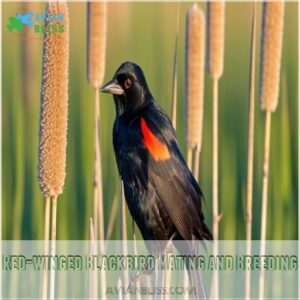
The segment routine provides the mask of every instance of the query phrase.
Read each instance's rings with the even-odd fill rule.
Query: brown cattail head
[[[276,110],[278,102],[279,88],[282,46],[284,19],[284,2],[263,2],[263,9],[262,32],[261,60],[260,83],[260,99],[261,109],[272,112]]]
[[[214,1],[209,1],[208,4],[208,38],[208,66],[211,77],[215,79],[219,79],[222,75],[223,71],[224,59],[224,43],[225,21],[225,5],[224,1],[212,2]]]
[[[204,81],[205,48],[205,19],[203,11],[195,4],[193,7],[188,10],[186,20],[186,119],[187,143],[189,148],[193,148],[197,146],[201,147],[203,116],[203,103]]]
[[[46,197],[61,195],[64,186],[66,157],[67,131],[68,92],[69,30],[69,23],[68,8],[66,2],[49,2],[46,7],[46,14],[55,15],[63,14],[64,21],[51,22],[51,29],[55,23],[57,27],[57,32],[45,33],[43,43],[42,74],[41,101],[40,130],[39,153],[39,183],[42,194]],[[46,20],[45,26],[49,25]]]
[[[107,3],[103,2],[88,2],[88,59],[87,65],[88,67],[88,79],[91,85],[92,85],[96,88],[99,88],[103,81],[105,70],[106,41],[107,31]]]

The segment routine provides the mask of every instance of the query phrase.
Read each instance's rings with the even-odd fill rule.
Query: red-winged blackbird
[[[212,235],[204,222],[204,216],[201,209],[203,196],[198,184],[188,168],[179,148],[175,131],[169,118],[164,110],[160,107],[151,94],[142,71],[138,65],[130,62],[125,62],[119,68],[115,74],[113,79],[102,87],[100,91],[113,94],[116,108],[116,116],[113,131],[113,142],[118,169],[123,182],[126,201],[131,214],[138,226],[145,240],[177,240],[212,239]]]

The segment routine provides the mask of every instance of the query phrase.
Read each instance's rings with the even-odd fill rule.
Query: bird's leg
[[[166,246],[165,249],[165,253],[168,254],[173,253],[173,248],[172,241],[175,235],[175,232],[168,241]]]
[[[141,270],[143,271],[138,272],[137,271],[135,275],[131,277],[129,284],[129,288],[131,288],[135,286],[138,281],[139,280],[140,280],[143,275],[151,276],[154,270],[151,270],[146,267],[148,266],[145,266],[145,269]]]
[[[139,280],[140,280],[143,275],[151,276],[153,274],[154,270],[152,269],[148,269],[147,263],[142,271],[138,272],[133,276],[131,278],[129,284],[129,288],[131,288],[135,286],[138,281]],[[175,235],[175,232],[168,241],[165,248],[165,253],[168,254],[173,253],[173,248],[172,241]]]

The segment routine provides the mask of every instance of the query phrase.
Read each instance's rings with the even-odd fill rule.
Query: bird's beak
[[[104,85],[102,87],[100,90],[101,92],[108,93],[115,95],[120,95],[124,94],[124,91],[121,86],[117,81],[115,78]]]

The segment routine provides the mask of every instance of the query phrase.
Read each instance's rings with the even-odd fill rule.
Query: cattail
[[[120,250],[121,252],[124,256],[128,255],[127,233],[127,227],[126,210],[124,184],[122,180],[121,179],[121,184],[120,203],[120,224],[121,240],[123,240],[123,242]],[[123,277],[123,287],[127,287],[129,283],[129,275],[128,270],[125,270]]]
[[[198,146],[201,146],[203,119],[203,104],[204,82],[205,46],[205,20],[203,11],[195,4],[188,10],[186,20],[186,118],[187,140],[187,144],[189,148],[193,149]]]
[[[173,70],[173,76],[172,83],[173,81],[172,96],[172,105],[171,118],[173,126],[176,130],[177,116],[177,76],[177,65],[178,67],[177,58],[178,41],[179,29],[179,20],[180,4],[178,1],[177,6],[177,11],[176,26],[175,45],[174,51]]]
[[[283,35],[284,15],[284,2],[263,2],[263,9],[262,32],[261,61],[261,67],[260,74],[261,78],[260,83],[260,99],[261,109],[265,111],[265,126],[264,149],[263,169],[261,221],[261,238],[260,254],[261,256],[265,255],[265,248],[267,217],[268,188],[269,174],[270,143],[271,137],[271,114],[276,110],[278,102],[281,56]],[[263,268],[260,272],[259,283],[259,299],[264,299],[264,290],[265,274]]]
[[[41,191],[44,197],[57,196],[62,193],[64,187],[66,159],[67,131],[68,93],[68,71],[69,49],[68,16],[68,11],[66,3],[62,2],[50,2],[45,9],[50,15],[63,13],[64,17],[63,25],[57,25],[64,26],[64,32],[50,33],[45,33],[44,37],[43,46],[42,73],[41,104],[40,127],[39,158],[39,182]],[[45,26],[49,23],[46,21]]]
[[[100,246],[100,251],[104,251],[103,239],[105,239],[104,230],[103,192],[102,179],[101,151],[100,140],[100,130],[99,126],[100,120],[100,108],[99,89],[104,79],[105,67],[106,46],[107,24],[107,3],[103,2],[88,2],[88,34],[87,68],[88,74],[88,79],[90,83],[94,88],[95,95],[94,104],[94,178],[93,187],[94,197],[93,201],[94,207],[94,228],[96,241],[98,238],[98,231],[99,233],[99,237],[101,241]],[[106,299],[105,289],[106,283],[106,277],[105,272],[101,272],[100,278],[101,280],[101,299]]]
[[[57,32],[45,32],[43,43],[42,72],[41,103],[40,128],[39,155],[39,183],[42,194],[46,198],[45,219],[45,245],[44,247],[45,255],[48,255],[49,223],[50,218],[49,199],[52,198],[51,247],[51,255],[54,256],[56,251],[56,229],[57,207],[57,196],[62,193],[64,184],[65,177],[67,134],[68,91],[68,74],[69,52],[69,23],[68,8],[66,2],[49,2],[46,6],[45,14],[54,15],[63,15],[63,21],[51,22],[51,27],[53,31],[55,27]],[[50,299],[54,299],[55,291],[55,273],[52,269],[50,275]],[[42,298],[47,299],[47,272],[46,270],[43,277],[42,294]],[[50,25],[49,21],[45,20],[45,28]]]
[[[212,78],[220,78],[223,72],[224,56],[224,42],[225,20],[225,5],[224,1],[220,1],[216,2],[209,1],[208,4],[208,65],[210,74]]]
[[[103,81],[105,70],[106,43],[107,27],[107,3],[103,2],[88,2],[88,34],[87,68],[88,74],[88,80],[95,90],[94,113],[94,215],[95,235],[97,240],[99,231],[100,240],[104,240],[104,226],[103,199],[102,176],[101,156],[100,137],[99,125],[100,117],[99,88]]]
[[[261,67],[260,90],[260,99],[261,109],[264,110],[274,112],[278,104],[281,59],[283,34],[284,12],[284,2],[265,2],[263,5],[262,40],[261,57]]]
[[[246,228],[246,255],[251,256],[251,243],[252,237],[251,233],[252,227],[252,213],[253,191],[253,179],[254,145],[254,136],[255,114],[255,77],[256,55],[256,7],[257,3],[253,2],[252,30],[251,39],[250,61],[249,92],[249,104],[248,127],[248,140],[247,163],[247,195]],[[245,279],[245,298],[246,300],[250,299],[251,295],[251,274],[250,270],[246,270]]]
[[[97,286],[98,286],[97,281],[97,269],[93,270],[89,270],[89,299],[97,299],[98,295],[98,291]],[[90,218],[90,226],[89,239],[90,237],[89,246],[89,254],[91,258],[93,255],[97,255],[97,248],[95,240],[96,240],[95,237],[94,226],[92,218]]]
[[[113,199],[112,206],[108,223],[106,234],[106,240],[110,240],[112,235],[113,231],[117,218],[118,207],[119,201],[118,203],[118,198],[116,195]]]
[[[213,236],[215,240],[219,240],[219,222],[221,217],[219,213],[219,201],[218,197],[219,191],[219,184],[218,180],[219,174],[218,160],[219,144],[218,105],[219,90],[218,82],[223,73],[224,57],[224,47],[225,25],[225,5],[224,1],[213,2],[209,0],[208,5],[208,67],[210,75],[213,80],[212,118],[212,176],[213,174],[212,182],[213,230]],[[210,297],[217,299],[219,298],[219,275],[217,270],[213,273],[212,288],[213,293]],[[214,243],[213,251],[214,255],[218,255],[218,244]]]
[[[103,2],[88,2],[88,79],[91,85],[96,88],[99,88],[103,81],[105,70],[106,43],[107,29],[107,3]]]

